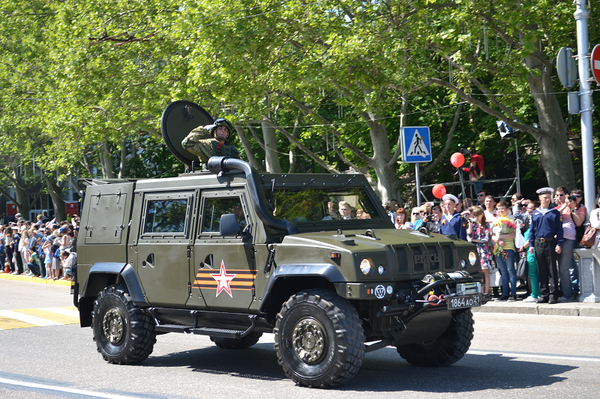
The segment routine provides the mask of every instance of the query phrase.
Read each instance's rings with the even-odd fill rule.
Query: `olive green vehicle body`
[[[398,346],[436,339],[446,330],[454,313],[444,304],[429,303],[426,299],[437,288],[423,289],[432,279],[423,280],[426,275],[445,276],[443,286],[452,288],[459,282],[474,283],[480,269],[474,244],[440,235],[395,229],[363,175],[336,174],[270,174],[257,172],[241,161],[242,169],[217,166],[211,171],[189,173],[173,178],[138,180],[89,180],[87,185],[78,240],[78,265],[73,286],[74,302],[79,309],[82,327],[91,325],[94,302],[102,290],[114,284],[125,284],[134,304],[153,316],[157,333],[180,332],[228,336],[225,331],[249,332],[272,332],[282,304],[297,292],[309,289],[328,289],[355,307],[362,321],[366,342],[376,342],[371,350],[391,344]],[[304,191],[314,187],[333,193],[357,189],[364,203],[370,202],[371,219],[336,220],[332,219],[293,222],[272,216],[281,212],[270,197],[279,190],[300,197]],[[243,222],[228,233],[211,228],[222,214],[214,213],[215,206],[234,204],[241,206]],[[365,274],[359,266],[364,259],[369,259],[374,267]],[[325,205],[302,203],[311,200],[310,196],[293,203],[316,208]]]

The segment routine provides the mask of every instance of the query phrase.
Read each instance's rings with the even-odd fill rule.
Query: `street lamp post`
[[[583,185],[585,203],[589,212],[596,207],[595,200],[596,191],[595,186],[593,147],[592,132],[592,115],[593,107],[589,68],[589,50],[588,23],[589,13],[586,9],[585,1],[576,0],[577,9],[574,15],[577,24],[578,52],[578,65],[580,89],[579,95],[580,99],[580,111],[582,138]]]

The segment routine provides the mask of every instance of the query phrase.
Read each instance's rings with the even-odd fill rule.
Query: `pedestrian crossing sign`
[[[402,157],[404,162],[409,163],[432,162],[430,134],[429,127],[403,127],[401,133]]]

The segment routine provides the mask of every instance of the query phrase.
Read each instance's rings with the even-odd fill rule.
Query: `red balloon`
[[[433,194],[436,198],[441,199],[446,193],[446,189],[444,185],[440,184],[436,184],[432,189]]]
[[[464,163],[465,159],[463,155],[459,152],[453,153],[450,159],[452,165],[457,168],[461,167]]]

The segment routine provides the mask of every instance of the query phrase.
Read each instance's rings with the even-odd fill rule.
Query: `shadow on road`
[[[488,390],[506,390],[548,386],[567,379],[559,375],[577,368],[572,366],[519,360],[515,362],[514,357],[498,355],[467,355],[457,363],[449,367],[435,368],[419,367],[413,366],[401,359],[394,348],[387,348],[368,355],[363,361],[361,369],[355,378],[338,389],[342,390],[386,392],[408,391],[428,393],[441,393],[474,392]]]
[[[276,354],[272,344],[260,343],[251,348],[242,350],[227,350],[216,347],[205,348],[173,353],[163,356],[152,356],[142,363],[144,367],[152,366],[157,367],[173,367],[188,366],[192,371],[210,374],[225,374],[238,377],[273,381],[286,379],[285,375],[277,362]]]
[[[394,348],[387,348],[366,355],[360,370],[354,379],[335,389],[341,391],[354,391],[389,392],[408,391],[429,393],[472,392],[502,389],[506,390],[548,386],[567,379],[560,375],[577,368],[573,366],[518,360],[512,357],[493,354],[489,355],[467,355],[453,366],[440,368],[415,367],[409,364],[400,357]],[[160,356],[152,356],[143,363],[143,367],[177,367],[186,366],[195,372],[271,381],[287,380],[278,362],[272,344],[260,343],[249,349],[243,350],[225,350],[215,347],[197,349]]]

